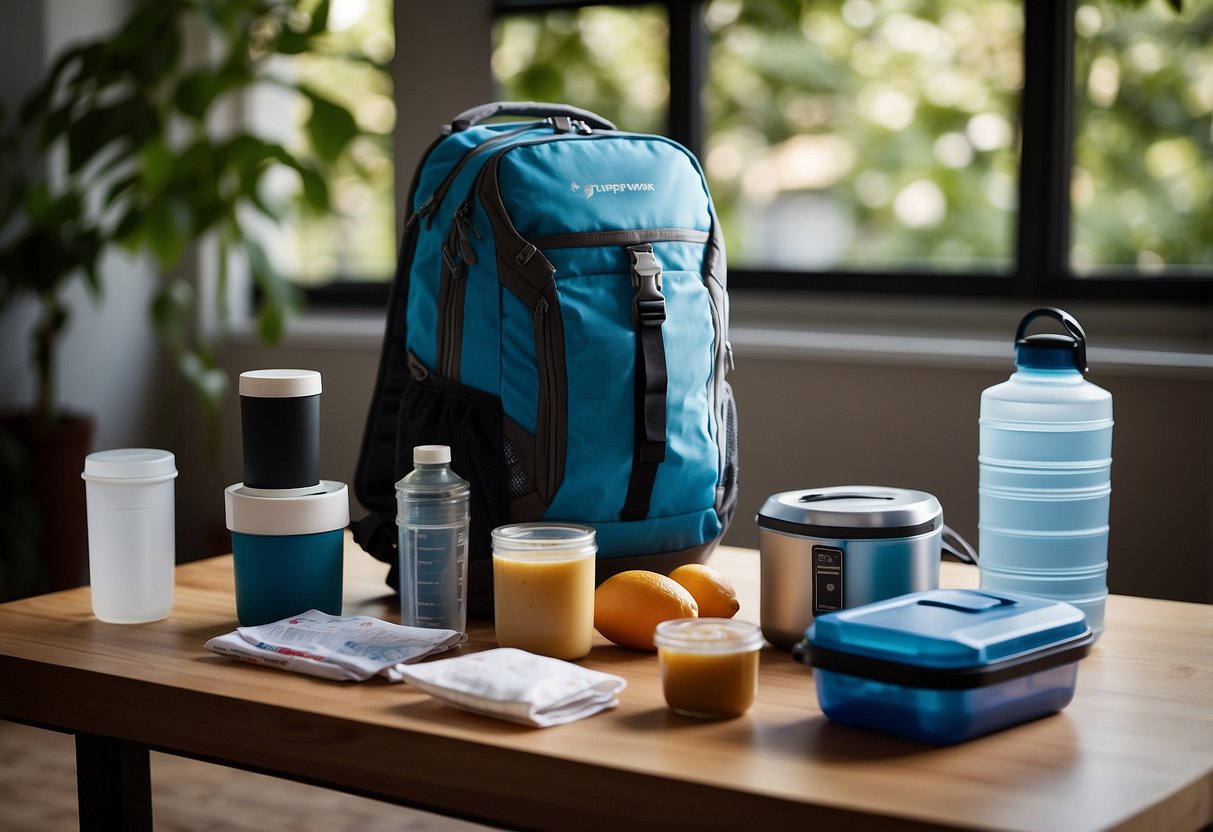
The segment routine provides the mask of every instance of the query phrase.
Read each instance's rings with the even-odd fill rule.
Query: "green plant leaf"
[[[261,293],[261,302],[258,309],[258,327],[261,340],[268,345],[276,345],[284,334],[286,315],[301,306],[301,293],[296,285],[284,279],[273,266],[261,245],[252,239],[246,239],[244,243],[254,281]]]
[[[107,106],[88,110],[73,121],[67,129],[69,171],[74,172],[78,171],[103,150],[110,147],[118,148],[120,153],[131,153],[151,137],[159,135],[161,128],[159,116],[146,101],[134,95]]]
[[[284,55],[298,55],[308,52],[311,48],[311,37],[305,33],[288,30],[283,30],[274,42],[275,51]]]
[[[170,278],[161,284],[153,298],[150,308],[151,319],[156,334],[171,351],[176,352],[185,348],[185,331],[194,300],[193,290],[186,281],[180,278]]]
[[[329,188],[327,181],[319,172],[309,166],[299,166],[298,171],[302,181],[304,199],[308,205],[318,212],[322,213],[327,211],[331,204]]]
[[[185,115],[199,122],[204,120],[210,107],[223,88],[223,83],[218,73],[205,69],[200,69],[185,76],[176,87],[173,99],[175,106]]]
[[[157,136],[143,146],[140,152],[140,168],[143,179],[142,183],[132,177],[118,183],[145,184],[154,192],[161,191],[171,176],[173,165],[173,155],[164,137]]]
[[[44,222],[49,213],[51,202],[48,183],[40,182],[29,191],[26,201],[26,210],[31,222],[38,224]]]
[[[327,29],[328,21],[330,10],[330,0],[322,0],[312,12],[310,24],[307,33],[313,36],[324,33]]]
[[[306,123],[306,128],[309,138],[319,157],[326,162],[335,162],[352,139],[358,135],[360,131],[352,112],[311,90],[304,88],[300,90],[312,103],[312,111]]]
[[[148,245],[156,259],[163,268],[170,268],[177,264],[191,240],[190,206],[180,197],[171,197],[166,199],[154,201],[143,215],[143,221],[140,229],[143,239]]]
[[[79,61],[85,47],[77,47],[66,50],[59,56],[45,80],[26,97],[19,111],[19,120],[25,123],[38,123],[48,111],[54,92],[58,87],[62,74],[68,70],[73,62]]]

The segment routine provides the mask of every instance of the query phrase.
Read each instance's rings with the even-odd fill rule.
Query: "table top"
[[[1213,822],[1213,606],[1116,596],[1108,600],[1106,633],[1080,665],[1075,700],[1059,714],[955,746],[939,747],[829,723],[818,709],[812,674],[783,651],[767,647],[762,655],[758,698],[751,712],[732,720],[702,721],[676,715],[664,707],[656,655],[617,648],[599,637],[583,665],[622,675],[629,682],[618,708],[563,726],[539,730],[460,711],[402,684],[334,682],[231,661],[204,650],[204,641],[236,627],[230,555],[177,567],[175,610],[166,621],[132,626],[104,624],[91,616],[87,587],[0,605],[0,717],[130,740],[161,749],[507,826],[530,828],[741,828],[760,816],[765,826],[840,820],[848,828],[946,827],[1015,830],[1196,829]],[[347,543],[344,612],[398,620],[395,603],[383,581],[387,568]],[[708,561],[735,581],[742,604],[738,618],[758,621],[758,554],[722,547]],[[942,572],[944,586],[976,585],[976,569],[948,563]],[[495,646],[490,622],[472,622],[465,651]]]

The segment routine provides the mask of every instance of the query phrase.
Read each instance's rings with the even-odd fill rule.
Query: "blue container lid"
[[[1062,647],[1089,647],[1091,634],[1082,611],[1068,603],[1012,592],[987,590],[939,589],[900,596],[884,601],[817,616],[805,634],[810,651],[841,654],[873,664],[892,663],[915,670],[932,671],[989,668],[1026,659]]]
[[[1016,367],[1046,370],[1076,370],[1083,374],[1087,373],[1085,333],[1078,321],[1066,311],[1053,307],[1043,307],[1030,312],[1020,321],[1015,338]],[[1025,335],[1030,322],[1040,317],[1051,318],[1061,323],[1067,331],[1066,335],[1054,334]]]

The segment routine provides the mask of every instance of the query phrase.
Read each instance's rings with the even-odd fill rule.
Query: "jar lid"
[[[718,654],[744,652],[760,649],[765,643],[759,627],[752,623],[735,619],[710,618],[687,618],[667,620],[658,624],[654,633],[653,642],[655,646],[685,652],[705,654]]]
[[[318,395],[322,392],[321,375],[318,371],[301,369],[265,369],[242,372],[239,379],[239,395],[256,398],[288,398]]]
[[[145,448],[128,448],[94,452],[86,456],[82,479],[164,479],[177,477],[174,454],[165,450]]]
[[[861,485],[857,486],[839,486],[783,492],[769,497],[758,512],[756,522],[759,527],[798,535],[837,539],[906,537],[930,532],[942,527],[942,507],[934,496],[926,492],[897,488]]]
[[[347,487],[343,482],[321,480],[318,491],[303,495],[281,496],[264,496],[264,491],[254,494],[248,492],[241,482],[225,488],[225,511],[227,528],[233,532],[277,536],[319,533],[345,528],[349,523],[349,504]]]
[[[551,522],[534,522],[507,525],[494,529],[491,534],[494,553],[526,554],[527,557],[552,557],[562,559],[568,558],[570,552],[592,553],[596,551],[596,532],[594,528],[580,524]]]

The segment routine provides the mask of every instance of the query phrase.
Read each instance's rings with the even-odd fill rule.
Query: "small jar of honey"
[[[695,717],[716,718],[740,716],[750,709],[756,695],[760,651],[764,643],[759,627],[753,623],[723,618],[684,618],[665,621],[657,626],[653,640],[658,652],[664,695],[669,707],[678,713]]]

